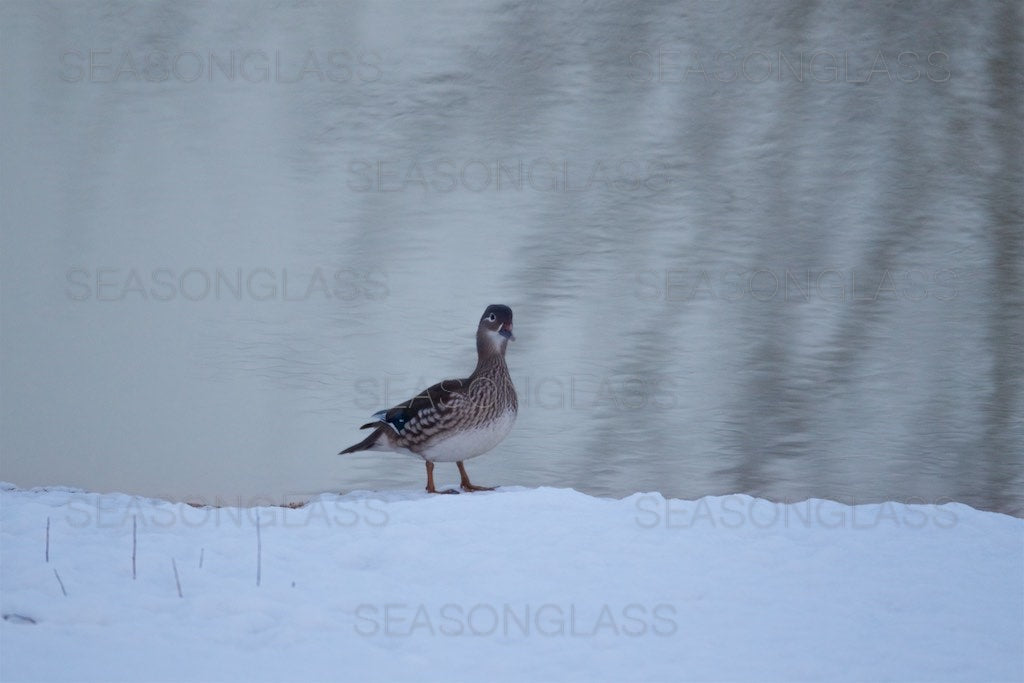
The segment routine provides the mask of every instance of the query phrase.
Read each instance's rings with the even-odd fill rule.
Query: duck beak
[[[512,332],[511,323],[505,323],[499,328],[498,332],[500,335],[512,341],[515,341],[515,338]]]

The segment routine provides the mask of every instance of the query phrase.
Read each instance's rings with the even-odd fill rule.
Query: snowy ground
[[[684,502],[641,493],[622,500],[598,499],[569,490],[509,488],[490,493],[438,497],[404,490],[320,496],[301,508],[197,508],[155,500],[60,489],[24,491],[7,485],[2,492],[2,679],[6,681],[359,680],[1018,680],[1023,677],[1024,520],[958,505],[845,505],[817,500],[785,505],[739,495]]]

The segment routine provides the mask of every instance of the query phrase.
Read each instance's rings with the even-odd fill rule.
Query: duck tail
[[[360,442],[341,451],[338,455],[347,454],[359,451],[373,449],[382,435],[384,430],[383,427],[377,427],[367,438]],[[366,424],[363,428],[371,426]]]

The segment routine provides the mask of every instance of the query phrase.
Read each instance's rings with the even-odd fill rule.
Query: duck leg
[[[466,491],[487,491],[494,490],[494,487],[490,487],[478,486],[471,483],[462,461],[458,461],[457,464],[461,479],[461,488]]]
[[[442,491],[437,491],[435,485],[433,477],[434,463],[429,461],[426,461],[427,484],[426,489],[428,493],[455,494],[459,492],[453,489],[449,489]]]

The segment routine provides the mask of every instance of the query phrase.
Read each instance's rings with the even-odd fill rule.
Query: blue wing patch
[[[373,414],[373,418],[378,421],[387,423],[399,433],[402,431],[409,419],[404,409],[396,412],[389,417],[388,410],[383,410]]]

